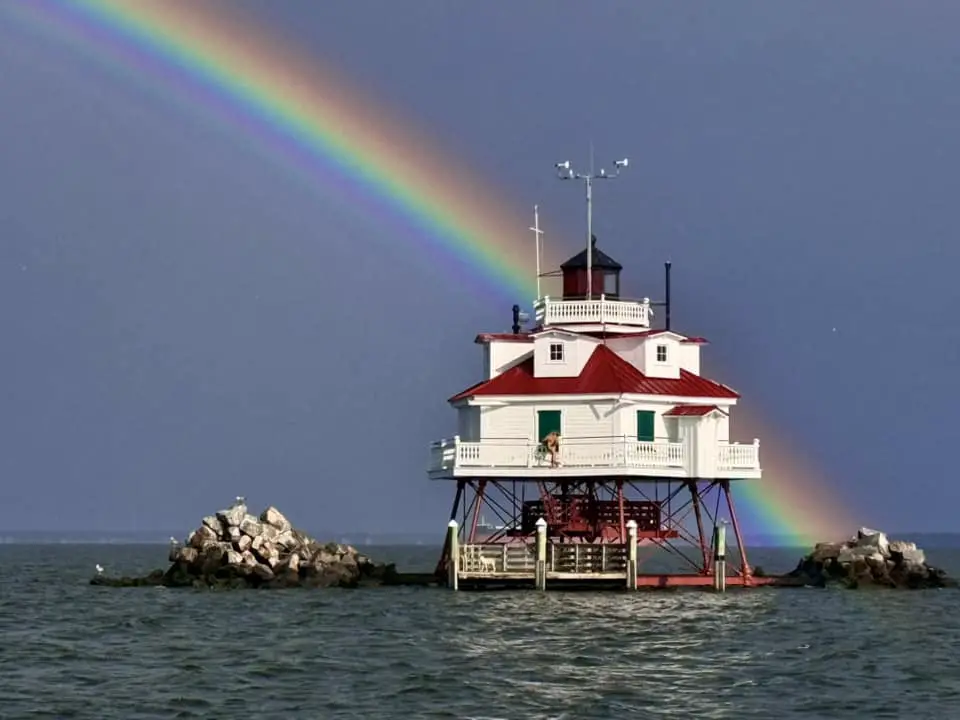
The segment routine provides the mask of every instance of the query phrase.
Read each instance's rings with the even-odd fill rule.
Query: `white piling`
[[[726,588],[725,533],[726,523],[723,521],[719,521],[715,524],[714,531],[714,589],[719,592],[724,592]]]
[[[536,589],[542,591],[546,589],[546,566],[547,544],[547,522],[541,516],[536,523],[536,552],[535,581]]]
[[[458,590],[459,568],[460,552],[459,554],[458,524],[456,520],[451,519],[448,524],[448,536],[447,540],[448,550],[447,567],[448,565],[448,587],[453,590]]]
[[[634,519],[630,519],[626,524],[627,534],[627,558],[626,581],[628,590],[637,590],[637,574],[638,570],[637,563],[637,524]]]

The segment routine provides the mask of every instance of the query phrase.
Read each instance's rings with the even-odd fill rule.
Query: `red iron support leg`
[[[706,537],[705,532],[700,504],[700,499],[696,482],[690,480],[689,487],[691,494],[691,500],[694,512],[697,527],[699,544],[702,554],[703,563],[702,570],[702,574],[709,574],[711,566],[710,561],[710,549]]]

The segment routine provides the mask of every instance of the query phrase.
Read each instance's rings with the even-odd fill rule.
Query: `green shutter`
[[[637,411],[637,439],[640,441],[653,441],[655,438],[655,412],[651,411],[642,411]]]
[[[561,435],[561,411],[557,410],[542,410],[538,412],[538,430],[537,441],[541,441],[548,433],[555,432]]]

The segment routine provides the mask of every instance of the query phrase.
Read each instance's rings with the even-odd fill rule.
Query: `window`
[[[656,350],[656,361],[662,363],[667,362],[667,345],[657,345]]]
[[[549,346],[549,360],[552,362],[564,362],[564,348],[563,343],[551,343]]]
[[[609,295],[614,295],[618,294],[618,277],[616,271],[609,271],[604,274],[604,286],[603,293]]]

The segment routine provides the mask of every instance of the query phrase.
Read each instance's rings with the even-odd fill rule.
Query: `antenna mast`
[[[543,231],[539,229],[538,212],[538,206],[534,204],[534,225],[528,229],[534,232],[536,255],[536,284],[537,300],[539,301],[541,297],[541,238]]]
[[[568,160],[554,164],[560,180],[581,180],[585,182],[587,213],[587,232],[586,245],[587,267],[587,300],[592,299],[593,264],[592,201],[592,185],[594,180],[611,179],[618,177],[621,171],[628,166],[628,157],[614,162],[615,172],[609,175],[602,167],[597,175],[593,173],[592,142],[591,143],[591,169],[589,173],[575,173]]]

